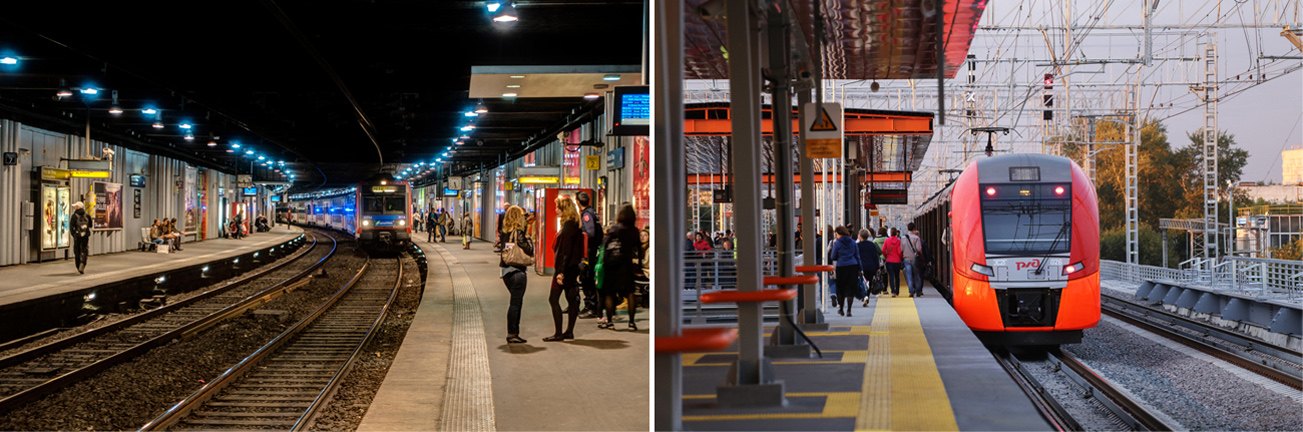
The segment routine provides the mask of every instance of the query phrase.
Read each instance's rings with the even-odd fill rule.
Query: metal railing
[[[1205,260],[1193,259],[1180,264],[1181,268],[1175,269],[1144,265],[1136,265],[1110,260],[1101,260],[1101,278],[1136,283],[1148,281],[1167,281],[1200,285],[1215,289],[1268,299],[1283,300],[1294,303],[1303,303],[1303,261],[1240,257],[1222,257],[1221,261],[1209,266]]]
[[[684,294],[682,298],[683,320],[695,324],[705,324],[708,319],[725,318],[735,316],[735,307],[730,305],[705,305],[697,301],[703,293],[715,290],[738,289],[737,282],[738,270],[734,250],[712,250],[710,251],[684,251]],[[775,250],[767,249],[762,252],[763,276],[771,276],[777,273],[777,256]],[[776,305],[769,305],[765,310],[766,318],[777,319]],[[802,261],[799,255],[795,259],[798,264]]]

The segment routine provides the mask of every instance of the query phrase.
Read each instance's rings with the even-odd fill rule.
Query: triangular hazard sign
[[[815,120],[810,129],[810,131],[836,131],[838,130],[835,122],[830,117],[825,107],[821,107],[821,115]]]

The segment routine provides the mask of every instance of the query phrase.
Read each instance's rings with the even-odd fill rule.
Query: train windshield
[[[994,185],[982,185],[980,191],[986,252],[990,254],[1023,256],[1068,253],[1070,249],[1071,219],[1071,189],[1069,184],[998,184]]]
[[[405,215],[405,197],[401,196],[367,196],[363,198],[365,212],[372,214],[401,215]]]

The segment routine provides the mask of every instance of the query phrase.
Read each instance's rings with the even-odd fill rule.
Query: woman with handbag
[[[556,275],[553,279],[549,296],[555,331],[553,335],[542,339],[546,342],[561,341],[574,338],[573,330],[578,317],[580,306],[578,295],[578,278],[580,271],[579,267],[585,256],[585,241],[579,224],[580,216],[576,204],[568,196],[558,196],[555,201],[557,213],[562,224],[561,228],[557,235],[554,245]],[[568,306],[569,321],[566,330],[562,333],[562,310],[560,306],[560,297],[564,293]]]
[[[503,225],[503,248],[500,258],[501,276],[510,294],[510,300],[507,315],[507,327],[508,335],[506,339],[508,343],[523,343],[528,342],[519,336],[520,332],[519,326],[523,299],[527,284],[527,277],[526,268],[533,265],[534,250],[525,233],[525,211],[518,206],[511,206],[504,212]]]
[[[637,216],[631,203],[624,202],[617,213],[616,223],[607,229],[604,239],[602,264],[604,272],[603,282],[600,286],[606,312],[606,319],[599,322],[599,328],[613,329],[616,312],[617,298],[626,299],[629,318],[628,328],[633,331],[637,331],[636,320],[637,303],[633,297],[635,289],[635,278],[640,269],[643,256],[639,234],[636,226]]]

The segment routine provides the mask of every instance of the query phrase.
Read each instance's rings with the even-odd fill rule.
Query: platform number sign
[[[14,152],[3,152],[3,165],[9,166],[18,164],[18,153]]]
[[[601,156],[597,155],[590,155],[585,157],[585,169],[591,171],[600,170],[602,165]]]
[[[803,115],[802,127],[805,133],[805,156],[812,159],[825,158],[841,158],[844,138],[843,111],[841,104],[835,103],[823,103],[821,107],[814,103],[807,103],[803,108]]]

